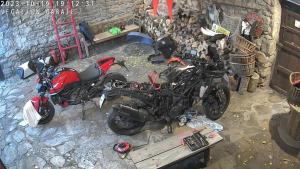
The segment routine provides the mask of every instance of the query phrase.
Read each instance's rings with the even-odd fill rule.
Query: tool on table
[[[199,132],[197,132],[192,135],[184,138],[183,140],[185,144],[189,147],[191,151],[194,151],[206,146],[209,144],[207,140],[206,141],[206,136],[204,136]]]

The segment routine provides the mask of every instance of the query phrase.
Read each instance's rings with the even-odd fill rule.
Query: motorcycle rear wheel
[[[40,124],[40,125],[49,123],[53,118],[55,114],[55,109],[52,103],[50,101],[49,103],[48,101],[47,106],[40,108],[42,109],[40,110],[44,112],[40,112],[38,113],[43,117],[39,120],[38,124]]]
[[[122,111],[117,108],[113,108],[112,112],[109,114],[108,121],[108,125],[112,131],[118,134],[123,135],[129,135],[127,136],[134,135],[140,133],[142,129],[145,124],[145,122],[143,122],[135,121],[121,114],[119,111]]]
[[[210,86],[208,89],[203,99],[202,105],[206,116],[207,117],[212,120],[216,120],[220,118],[224,113],[228,107],[230,100],[230,90],[226,85],[222,84],[216,84],[218,85]]]

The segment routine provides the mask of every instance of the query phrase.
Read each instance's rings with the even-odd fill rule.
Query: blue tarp
[[[151,37],[145,34],[138,32],[130,32],[127,36],[127,41],[133,41],[142,43],[148,45],[153,45],[154,41]]]

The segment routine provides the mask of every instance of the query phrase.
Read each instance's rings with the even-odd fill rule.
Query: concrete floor
[[[122,160],[112,151],[112,146],[120,140],[127,140],[136,147],[148,144],[150,142],[158,142],[170,136],[163,130],[148,130],[132,137],[115,135],[108,127],[106,121],[108,110],[112,103],[107,103],[101,112],[93,101],[86,105],[87,117],[85,121],[81,121],[81,105],[64,108],[55,105],[56,113],[54,119],[49,124],[35,128],[27,126],[22,126],[22,108],[29,98],[37,94],[34,88],[36,77],[31,77],[25,80],[20,80],[16,76],[5,81],[0,82],[0,157],[8,169],[37,169],[60,168],[69,169],[73,168],[126,169],[135,168],[130,159]],[[231,103],[226,113],[218,122],[224,126],[224,131],[220,133],[225,139],[211,150],[211,159],[207,168],[212,169],[295,169],[300,168],[300,152],[283,145],[278,138],[275,130],[279,117],[287,115],[289,111],[289,106],[284,98],[268,87],[253,92],[242,95],[232,92]],[[78,70],[82,70],[102,56],[115,56],[119,59],[126,59],[126,65],[130,68],[129,72],[116,67],[112,70],[122,72],[130,80],[147,81],[146,73],[152,70],[162,70],[165,66],[153,65],[146,61],[146,56],[152,52],[148,47],[131,44],[127,44],[120,41],[113,41],[96,47],[92,50],[93,57],[80,60],[69,61],[65,66],[74,68]]]

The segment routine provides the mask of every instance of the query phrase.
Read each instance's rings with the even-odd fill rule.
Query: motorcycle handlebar
[[[119,61],[117,61],[112,64],[114,65],[118,65],[125,68],[128,72],[129,71],[128,67],[125,65],[125,61],[123,60]]]

